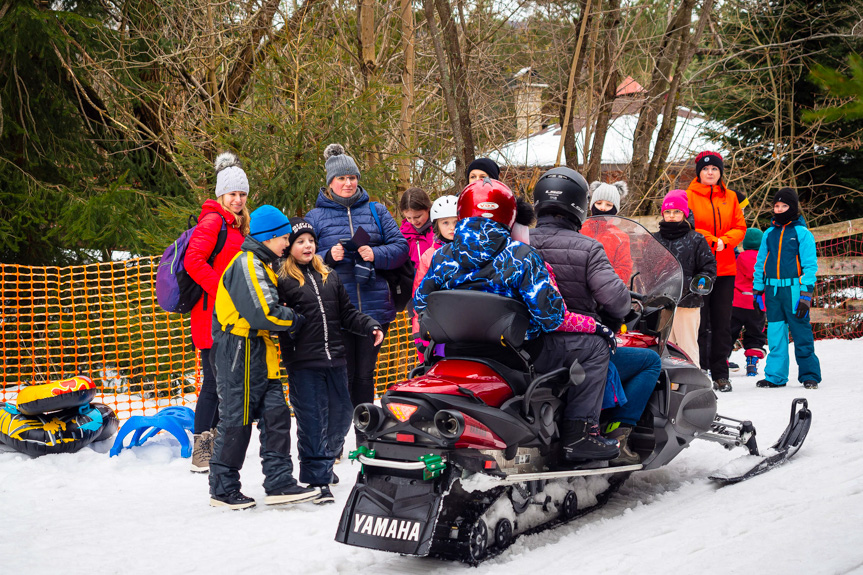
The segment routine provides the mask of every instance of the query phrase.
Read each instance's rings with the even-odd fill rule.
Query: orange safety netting
[[[192,343],[189,316],[165,313],[156,302],[154,287],[159,257],[64,268],[0,265],[0,274],[3,284],[0,350],[0,402],[14,402],[21,387],[62,379],[80,374],[90,377],[98,387],[99,393],[94,400],[112,407],[123,420],[132,415],[150,415],[168,405],[194,404],[201,381],[200,359]],[[409,336],[410,326],[405,314],[400,314],[391,326],[379,357],[376,389],[380,394],[387,385],[404,377],[414,367],[417,355]]]

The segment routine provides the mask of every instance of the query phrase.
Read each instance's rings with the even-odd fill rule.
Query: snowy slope
[[[30,459],[16,453],[0,452],[0,494],[4,531],[0,541],[0,573],[143,573],[371,573],[378,575],[393,573],[521,573],[650,574],[668,573],[825,574],[863,572],[863,382],[857,362],[863,357],[863,341],[818,341],[816,347],[825,375],[821,390],[805,390],[796,383],[785,389],[756,389],[755,379],[733,374],[734,392],[719,397],[720,413],[754,420],[762,448],[773,442],[786,425],[792,397],[807,397],[813,413],[812,431],[800,452],[786,465],[742,484],[719,488],[706,479],[707,474],[745,451],[727,452],[715,444],[697,441],[666,468],[634,474],[603,510],[553,531],[519,539],[507,552],[475,569],[452,563],[405,557],[344,546],[333,541],[338,518],[356,472],[346,460],[336,468],[343,481],[333,489],[339,503],[321,508],[308,504],[286,508],[233,512],[208,508],[207,477],[191,474],[175,440],[164,433],[139,448],[108,458],[109,441],[73,454]],[[247,495],[263,499],[256,433],[242,474]],[[743,364],[742,351],[732,357]]]

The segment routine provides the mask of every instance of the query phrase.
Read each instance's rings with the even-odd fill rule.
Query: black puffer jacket
[[[709,246],[703,235],[692,230],[690,220],[683,220],[689,224],[690,229],[684,236],[674,239],[670,239],[662,235],[662,231],[653,234],[656,239],[672,253],[681,265],[684,274],[683,295],[677,306],[683,308],[699,308],[703,306],[703,300],[702,296],[691,292],[689,288],[692,279],[695,275],[702,274],[707,275],[715,280],[717,272],[717,264]]]
[[[303,273],[305,281],[302,287],[294,277],[279,277],[278,284],[279,301],[305,317],[305,321],[295,338],[280,334],[279,340],[283,362],[288,369],[301,369],[319,367],[334,367],[346,364],[345,349],[341,329],[361,335],[368,335],[379,322],[358,311],[352,303],[337,273],[332,271],[324,284],[321,275],[310,266],[299,266]]]
[[[614,270],[610,263],[601,243],[578,232],[577,225],[563,217],[546,215],[539,218],[536,229],[530,230],[530,244],[553,269],[561,292],[569,311],[589,315],[599,320],[597,303],[604,308],[604,313],[616,319],[622,319],[631,310],[631,299],[627,287]]]

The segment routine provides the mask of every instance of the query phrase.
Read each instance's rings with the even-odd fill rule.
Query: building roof
[[[560,124],[554,124],[527,137],[506,144],[495,150],[485,155],[502,166],[546,167],[555,165],[561,134]],[[703,149],[720,149],[721,145],[710,140],[705,133],[708,127],[717,128],[703,116],[684,108],[680,108],[667,159],[671,162],[687,162]],[[631,164],[634,135],[639,116],[631,113],[616,115],[610,122],[602,152],[601,165],[626,165]],[[576,120],[575,126],[578,130],[575,135],[579,157],[583,159],[585,134],[584,121]],[[659,128],[657,127],[651,140],[650,153],[653,152]],[[658,115],[657,126],[661,125],[663,115]],[[561,163],[566,163],[565,153],[562,153]]]

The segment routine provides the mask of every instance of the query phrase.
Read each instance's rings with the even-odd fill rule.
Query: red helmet
[[[511,228],[515,221],[517,208],[515,195],[503,182],[485,177],[483,180],[478,180],[466,186],[458,197],[457,214],[459,220],[471,217],[481,217],[488,218]]]

